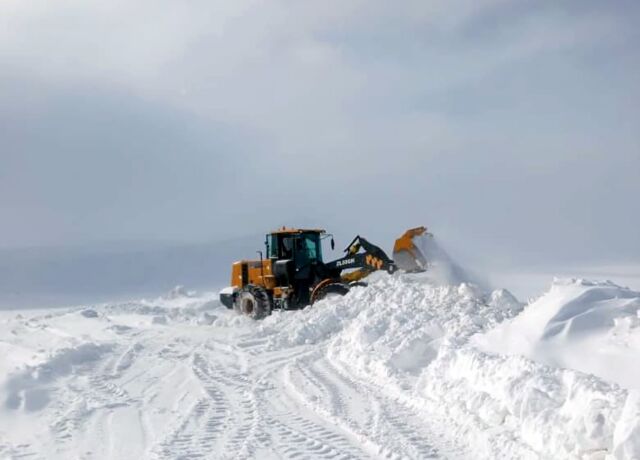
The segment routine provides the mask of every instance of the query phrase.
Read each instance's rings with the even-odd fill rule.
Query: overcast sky
[[[385,243],[408,226],[425,224],[454,247],[495,259],[604,260],[640,260],[640,3],[633,1],[370,1],[330,0],[321,2],[216,0],[2,0],[0,10],[0,246],[9,247],[124,241],[205,241],[263,232],[277,225],[322,225],[335,233],[343,245],[357,232]]]

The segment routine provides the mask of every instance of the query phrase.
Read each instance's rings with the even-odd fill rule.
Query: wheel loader
[[[353,286],[366,284],[361,280],[374,271],[383,270],[393,274],[398,269],[408,272],[426,271],[427,260],[413,239],[429,234],[424,226],[408,230],[395,241],[392,261],[382,249],[357,235],[345,249],[343,258],[324,263],[322,256],[322,240],[330,238],[331,250],[335,248],[334,237],[322,229],[282,228],[265,235],[265,254],[258,250],[259,260],[242,260],[232,264],[231,286],[220,291],[220,303],[241,314],[257,319],[269,315],[273,309],[291,310],[304,308],[331,294],[345,295]]]

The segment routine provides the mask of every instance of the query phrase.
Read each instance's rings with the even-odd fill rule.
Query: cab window
[[[278,241],[276,235],[270,234],[272,235],[268,235],[268,258],[273,258],[277,259],[278,257]]]
[[[308,262],[314,262],[322,260],[320,249],[321,248],[320,244],[319,235],[314,233],[309,233],[307,234],[302,234],[297,240],[296,244],[297,256]]]
[[[294,237],[290,236],[284,236],[281,241],[282,242],[281,249],[281,259],[291,259],[293,256]]]
[[[281,260],[284,259],[293,259],[295,250],[295,258],[304,263],[320,261],[322,260],[320,240],[319,235],[314,233],[305,233],[301,234],[275,234],[269,235],[269,248],[268,257]]]

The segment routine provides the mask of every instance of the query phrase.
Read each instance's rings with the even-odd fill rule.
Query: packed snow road
[[[3,344],[17,368],[19,359],[31,360],[29,369],[14,374],[7,383],[8,392],[0,432],[0,456],[14,458],[304,458],[324,459],[465,457],[466,450],[448,438],[439,418],[389,395],[380,386],[355,378],[349,371],[327,357],[327,343],[274,347],[266,337],[255,338],[259,325],[204,300],[185,297],[160,302],[164,306],[137,304],[106,306],[100,309],[40,312],[29,317],[6,318],[7,332],[18,338],[11,347]],[[26,350],[32,345],[42,356],[26,356]]]
[[[0,458],[157,459],[302,459],[547,458],[628,459],[640,457],[640,375],[629,371],[640,350],[640,293],[608,283],[592,283],[579,280],[556,282],[549,293],[526,307],[505,291],[485,292],[471,284],[442,284],[422,275],[379,275],[366,288],[355,288],[346,296],[326,299],[303,311],[276,313],[261,321],[251,321],[221,307],[214,295],[196,296],[180,290],[155,300],[81,308],[0,312]]]

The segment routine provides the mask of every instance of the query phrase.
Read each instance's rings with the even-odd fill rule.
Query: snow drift
[[[555,282],[550,292],[526,308],[505,289],[486,294],[474,284],[440,285],[425,275],[380,276],[366,288],[355,289],[345,298],[331,300],[297,314],[275,314],[261,324],[260,329],[272,348],[327,342],[327,355],[345,369],[369,381],[374,381],[399,397],[434,408],[452,420],[451,428],[460,436],[472,438],[485,457],[635,458],[640,455],[637,439],[640,433],[638,394],[631,388],[638,387],[636,359],[640,356],[638,320],[640,294],[613,284],[571,280]],[[627,383],[623,389],[616,383]]]
[[[501,365],[494,370],[506,369],[514,374],[511,380],[529,384],[510,392],[508,387],[513,383],[496,377],[497,372],[484,370],[485,380],[474,384],[484,386],[486,392],[498,401],[508,400],[511,406],[510,415],[517,409],[522,414],[522,405],[530,397],[538,407],[534,412],[539,420],[524,417],[525,437],[540,448],[546,444],[551,451],[582,454],[611,453],[620,458],[638,458],[640,454],[640,367],[637,360],[640,355],[640,293],[609,282],[597,282],[579,279],[555,280],[549,292],[530,305],[517,317],[500,325],[484,334],[474,336],[470,342],[483,350],[502,356],[492,356],[487,361]],[[474,356],[467,356],[467,366],[474,366]],[[517,356],[523,356],[548,366],[540,366]],[[526,374],[535,374],[535,379],[525,380]]]
[[[522,355],[551,366],[570,368],[596,375],[606,380],[618,383],[627,388],[640,388],[640,367],[637,360],[640,355],[640,293],[616,285],[610,282],[597,282],[570,279],[555,281],[550,291],[528,307],[524,312],[512,321],[502,324],[486,334],[474,338],[474,343],[486,351]]]

